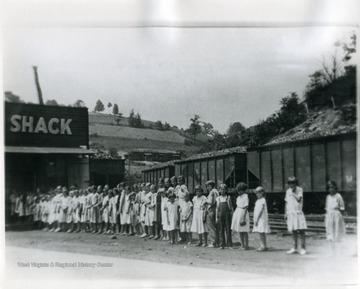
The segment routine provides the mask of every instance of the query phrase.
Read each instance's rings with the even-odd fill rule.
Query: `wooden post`
[[[42,94],[42,93],[38,77],[37,68],[36,66],[33,66],[34,73],[35,77],[35,81],[38,94],[39,102],[40,105],[44,105]]]

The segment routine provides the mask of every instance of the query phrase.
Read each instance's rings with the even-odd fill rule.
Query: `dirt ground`
[[[357,275],[357,244],[355,235],[347,235],[345,240],[337,249],[334,254],[323,235],[312,235],[307,237],[307,255],[287,255],[286,251],[292,246],[291,236],[279,234],[271,234],[267,236],[269,251],[265,252],[257,252],[252,249],[259,246],[259,239],[257,234],[249,234],[249,244],[252,250],[246,251],[239,251],[239,238],[234,233],[234,249],[221,250],[213,248],[201,248],[195,247],[196,239],[189,245],[180,244],[172,245],[164,241],[142,239],[136,236],[124,236],[116,235],[116,239],[112,239],[110,235],[95,235],[87,233],[59,233],[40,231],[24,231],[22,232],[6,232],[5,237],[7,246],[39,249],[46,250],[116,257],[190,266],[218,269],[230,271],[240,271],[246,273],[254,273],[272,276],[290,276],[297,279],[308,278],[320,279],[334,276],[334,272],[345,281],[354,279]]]

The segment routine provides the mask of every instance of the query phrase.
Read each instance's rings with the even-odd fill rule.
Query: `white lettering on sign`
[[[10,119],[11,123],[10,131],[15,132],[40,133],[49,134],[47,133],[54,134],[65,134],[72,135],[72,132],[70,126],[72,119],[56,118],[51,118],[47,123],[44,117],[40,117],[35,123],[33,116],[12,115]]]

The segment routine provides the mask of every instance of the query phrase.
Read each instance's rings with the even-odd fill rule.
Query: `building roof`
[[[167,150],[161,149],[134,149],[130,151],[129,150],[129,154],[134,153],[155,153],[172,154],[180,154],[176,151]]]
[[[168,162],[156,164],[150,168],[142,170],[143,172],[147,171],[151,171],[152,170],[165,168],[170,166],[174,166],[174,161],[168,161]]]
[[[184,162],[194,160],[210,158],[217,157],[234,154],[246,154],[247,152],[247,148],[243,146],[237,146],[239,147],[235,147],[227,149],[217,151],[213,151],[205,153],[193,155],[183,160],[179,160],[175,162]]]

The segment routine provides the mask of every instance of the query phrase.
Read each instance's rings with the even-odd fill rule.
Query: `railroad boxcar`
[[[169,162],[158,164],[148,169],[142,171],[143,179],[144,182],[149,182],[153,184],[157,184],[158,180],[161,178],[169,178],[173,176],[174,176],[175,167],[174,166],[174,161],[169,161]]]
[[[246,182],[246,147],[237,147],[233,148],[194,155],[184,160],[179,161],[175,161],[175,176],[182,175],[186,178],[185,179],[189,191],[193,192],[195,186],[200,184],[205,190],[205,183],[209,180],[213,180],[217,183],[215,184],[224,183],[230,188],[234,188],[238,182],[242,181]]]
[[[259,185],[263,186],[267,194],[267,199],[270,212],[277,212],[282,213],[284,208],[284,193],[287,187],[287,178],[290,176],[296,176],[299,181],[299,185],[304,189],[304,209],[305,213],[324,213],[326,193],[326,182],[333,179],[338,184],[339,190],[345,200],[347,213],[351,215],[356,215],[356,133],[348,134],[316,138],[268,145],[252,149],[248,149],[247,158],[247,177],[250,189],[252,189]]]
[[[160,177],[167,177],[183,175],[185,178],[185,182],[190,192],[193,192],[195,185],[201,185],[205,190],[205,183],[209,180],[213,180],[218,184],[221,182],[226,184],[230,188],[234,188],[239,181],[246,182],[247,173],[246,166],[246,147],[236,147],[234,148],[194,155],[186,159],[179,161],[170,162],[163,164],[157,165],[149,169],[143,171],[143,180],[146,182],[156,183]]]

